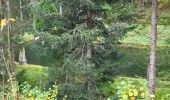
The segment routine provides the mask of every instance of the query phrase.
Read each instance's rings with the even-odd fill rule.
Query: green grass
[[[38,86],[39,88],[43,88],[43,86],[45,82],[48,78],[48,69],[45,67],[39,65],[35,65],[31,64],[21,65],[17,64],[16,69],[17,77],[17,81],[18,79],[19,84],[24,84],[22,83],[27,82],[33,86]],[[24,96],[20,95],[20,100],[33,100],[31,99],[25,98]],[[4,93],[0,92],[0,100],[3,100],[3,96],[2,94]],[[14,100],[12,96],[10,94],[9,96],[9,100]]]
[[[121,41],[123,43],[131,43],[136,44],[149,45],[150,37],[150,26],[148,25],[145,26],[139,25],[135,30],[131,31],[129,31],[126,35]],[[158,38],[157,45],[160,46],[170,46],[170,25],[165,26],[163,25],[158,25]]]
[[[151,10],[150,6],[148,7],[147,7],[145,11],[146,11],[146,16],[142,19],[138,19],[141,20],[147,20],[147,24],[146,22],[145,25],[140,24],[135,30],[131,31],[128,32],[126,36],[122,41],[121,39],[121,42],[126,43],[132,43],[136,44],[149,45],[150,37],[150,28],[151,30],[150,23]],[[158,18],[158,40],[157,45],[160,46],[169,46],[170,44],[170,7],[167,7],[167,8],[160,10],[162,11],[158,10],[159,17]]]
[[[25,65],[17,65],[16,70],[17,74],[17,78],[20,83],[28,81],[26,82],[29,82],[31,84],[38,83],[47,79],[48,75],[48,71],[47,68],[46,68],[42,66],[36,65],[29,64]]]

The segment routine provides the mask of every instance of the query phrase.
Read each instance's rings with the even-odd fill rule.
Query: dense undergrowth
[[[146,100],[149,95],[149,93],[147,93],[148,85],[147,80],[148,79],[137,76],[135,78],[127,77],[123,77],[128,75],[124,75],[122,78],[119,74],[119,76],[113,77],[112,81],[110,81],[107,83],[105,83],[101,84],[102,95],[103,93],[104,95],[104,96],[111,99],[112,100],[118,100],[119,96],[121,98],[130,98],[134,97],[138,100],[140,97],[141,99],[139,100]],[[23,66],[17,66],[17,69],[18,81],[23,84],[21,84],[19,85],[23,96],[21,97],[25,98],[26,97],[31,99],[36,98],[41,98],[43,95],[43,93],[47,93],[49,92],[49,95],[46,95],[46,98],[50,98],[51,94],[50,93],[52,92],[48,91],[44,92],[41,90],[43,90],[47,87],[43,86],[44,82],[48,79],[48,75],[47,71],[48,69],[41,67],[43,66],[31,65],[25,65]],[[164,81],[160,79],[160,76],[157,77],[159,77],[156,81],[156,100],[168,100],[170,91],[170,82],[168,81]],[[128,91],[126,92],[123,90],[120,89],[127,89]],[[57,94],[54,94],[54,98],[55,96]],[[161,77],[165,77],[167,76],[163,76]],[[132,92],[129,91],[133,90],[132,91]],[[126,94],[127,92],[127,96]],[[51,98],[50,100],[52,100]],[[24,70],[26,71],[23,71]],[[121,91],[123,92],[120,92]],[[134,92],[135,91],[137,92]]]
[[[103,94],[107,97],[113,96],[113,94],[116,94],[116,87],[110,86],[112,83],[113,85],[116,79],[118,83],[121,83],[122,80],[133,80],[141,82],[143,79],[143,81],[147,81],[146,78],[147,78],[146,73],[148,61],[149,49],[147,45],[140,45],[132,44],[128,43],[130,44],[124,44],[115,47],[116,49],[119,53],[120,59],[118,59],[114,61],[114,65],[112,65],[113,69],[112,71],[113,79],[113,83],[111,82],[106,83],[102,84],[101,88],[103,89]],[[170,56],[168,55],[169,47],[161,46],[158,47],[157,58],[158,56],[157,63],[157,71],[156,94],[156,100],[160,100],[161,98],[165,98],[162,100],[167,100],[166,98],[170,97],[169,96],[170,89],[167,87],[170,87],[169,79],[170,77],[168,73],[170,72],[169,65],[170,65],[168,60]],[[27,65],[25,66],[18,66],[17,69],[18,75],[20,75],[18,79],[22,82],[25,81],[27,81],[31,83],[43,82],[43,84],[47,78],[48,80],[48,69],[40,66],[32,65]],[[125,77],[119,77],[121,76],[127,76]],[[132,77],[137,77],[135,78],[130,78]],[[41,84],[42,86],[44,85],[42,84]]]

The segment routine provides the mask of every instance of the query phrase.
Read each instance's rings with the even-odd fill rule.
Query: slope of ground
[[[42,82],[43,84],[43,81],[47,79],[48,75],[48,73],[47,68],[46,68],[42,66],[36,65],[29,64],[25,65],[17,65],[16,70],[17,74],[17,78],[19,82],[20,83],[27,82],[31,84],[33,84],[38,83],[38,84]]]

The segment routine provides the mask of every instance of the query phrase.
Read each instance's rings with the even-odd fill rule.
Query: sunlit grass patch
[[[29,83],[33,84],[47,79],[48,75],[48,69],[42,66],[38,65],[27,64],[25,65],[17,65],[16,70],[17,74],[17,78],[20,83],[27,81]]]

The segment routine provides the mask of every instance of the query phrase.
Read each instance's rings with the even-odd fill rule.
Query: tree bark
[[[138,5],[137,3],[138,7],[138,12],[140,16],[144,16],[145,14],[145,0],[138,0]]]
[[[19,55],[19,64],[23,65],[26,64],[27,64],[27,62],[25,52],[25,48],[23,46],[20,50]]]
[[[33,6],[35,4],[37,0],[30,0],[30,2]]]
[[[0,0],[0,9],[2,10],[2,1]],[[2,11],[0,13],[0,17],[2,20]]]
[[[94,85],[92,81],[91,75],[88,75],[88,81],[87,86],[88,96],[88,100],[94,100],[94,98],[93,85]],[[92,50],[91,46],[87,46],[86,57],[88,66],[89,65],[91,64],[92,54]]]
[[[2,55],[3,49],[1,45],[1,42],[0,45],[0,67],[3,61]],[[0,9],[2,9],[2,1],[0,0]],[[2,12],[0,12],[0,19],[2,19]],[[0,39],[1,37],[1,30],[0,32]]]
[[[19,54],[19,64],[23,65],[26,64],[27,64],[26,54],[25,51],[25,47],[23,45],[21,49],[20,47]],[[22,2],[24,1],[20,0],[20,19],[22,24],[23,22],[23,3]]]
[[[148,72],[149,84],[149,90],[150,94],[155,94],[155,80],[156,76],[155,78],[156,66],[156,50],[157,34],[157,0],[152,0],[152,10],[151,25],[151,31],[150,38],[151,36],[150,47],[150,60],[148,68]]]
[[[94,92],[93,89],[94,91],[93,87],[94,89],[94,84],[92,78],[92,77],[89,72],[89,75],[87,75],[88,80],[87,85],[88,99],[89,100],[94,100]],[[92,49],[91,45],[87,45],[86,51],[86,55],[87,65],[89,66],[92,62],[91,63],[92,57]],[[90,28],[92,27],[92,12],[89,11],[91,10],[87,10],[86,19],[85,24],[86,22],[87,27]]]
[[[11,54],[11,49],[10,36],[10,23],[8,23],[7,26],[7,36],[8,40],[7,38],[8,42],[8,58],[10,65],[12,63]],[[6,2],[7,6],[7,19],[9,22],[10,16],[10,7],[9,0]]]
[[[0,49],[0,68],[3,62],[3,56],[2,53],[3,55],[3,50],[1,46]]]
[[[62,5],[60,5],[59,13],[61,17],[63,14]]]
[[[20,0],[20,19],[23,23],[23,5],[22,0]]]

